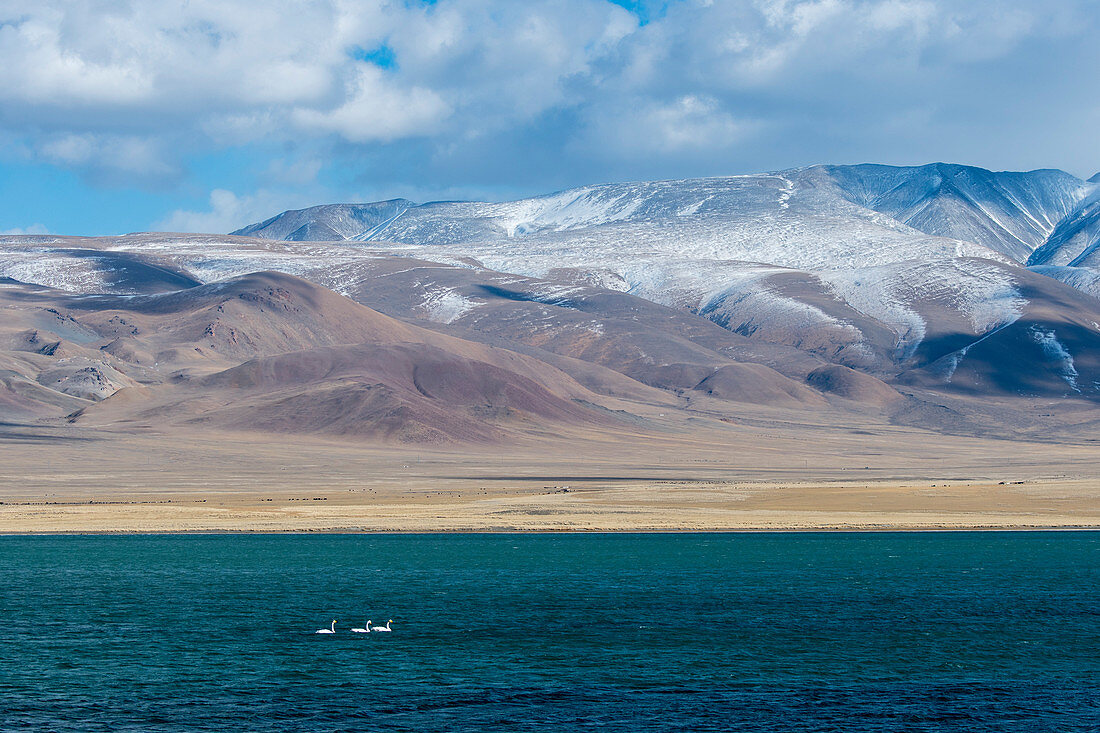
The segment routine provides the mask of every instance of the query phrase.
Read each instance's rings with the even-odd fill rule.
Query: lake
[[[1087,532],[763,533],[748,534],[0,536],[0,728],[66,731],[636,730],[751,731],[1092,731],[1100,730],[1100,534]],[[354,634],[369,617],[377,626],[392,618],[392,633]],[[335,619],[337,634],[314,634]]]

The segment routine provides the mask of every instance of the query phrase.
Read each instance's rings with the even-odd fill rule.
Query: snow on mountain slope
[[[1021,315],[1012,322],[991,330],[980,338],[960,341],[952,337],[938,338],[939,344],[929,348],[924,365],[898,376],[903,383],[930,385],[982,396],[1001,394],[1058,397],[1081,396],[1100,400],[1100,301],[1039,274],[1022,270],[1017,273],[1019,290],[1026,298]]]
[[[1093,189],[1074,211],[1057,225],[1045,243],[1033,252],[1027,261],[1030,266],[1046,265],[1061,266],[1085,266],[1100,267],[1100,184],[1093,183]]]
[[[993,172],[975,167],[937,163],[918,167],[897,167],[880,165],[826,166],[819,169],[835,183],[842,195],[854,203],[886,214],[925,233],[969,241],[981,244],[1022,262],[1045,241],[1061,220],[1075,208],[1090,189],[1084,181],[1059,170],[1041,170],[1026,172]]]
[[[246,227],[234,233],[243,236],[260,236],[264,238],[293,241],[332,241],[350,239],[383,225],[409,208],[413,203],[402,198],[367,204],[341,204],[316,206],[305,209],[285,212],[260,223]]]
[[[451,262],[434,266],[466,270],[493,288],[508,287],[506,272],[542,271],[542,299],[550,303],[566,302],[579,285],[600,288],[606,283],[653,302],[692,312],[757,342],[795,348],[820,358],[882,374],[896,371],[895,363],[913,357],[926,333],[937,333],[947,322],[952,329],[976,336],[1012,315],[1013,290],[1011,265],[981,259],[939,258],[927,261],[909,260],[870,267],[810,271],[735,261],[677,258],[664,251],[597,251],[598,259],[584,257],[584,249],[552,250],[527,263],[514,255],[494,271],[448,248],[323,244],[267,241],[226,236],[219,245],[207,237],[138,235],[98,240],[65,241],[55,250],[35,245],[20,249],[17,242],[0,243],[0,266],[11,260],[20,265],[0,273],[78,293],[116,292],[129,293],[176,289],[180,286],[152,283],[141,289],[114,285],[121,280],[104,257],[125,249],[132,258],[162,263],[162,269],[188,273],[193,282],[213,282],[262,270],[278,270],[306,278],[352,297],[378,288],[376,262],[409,259],[408,255],[446,254]],[[480,300],[434,279],[430,269],[417,268],[420,275],[403,286],[422,295],[411,315],[450,324],[480,307]],[[530,323],[527,328],[542,328],[545,324]]]
[[[1062,282],[1095,298],[1100,299],[1100,268],[1042,265],[1027,268],[1032,271]]]
[[[448,245],[577,230],[624,223],[634,228],[657,225],[683,227],[690,222],[697,237],[728,244],[729,238],[716,235],[712,229],[761,224],[761,218],[797,221],[807,214],[865,222],[901,232],[910,227],[926,234],[976,243],[1022,262],[1087,195],[1089,184],[1061,171],[993,172],[968,166],[935,164],[917,167],[899,167],[879,165],[823,166],[758,175],[589,186],[513,202],[440,202],[418,205],[402,200],[369,204],[340,204],[290,212],[234,232],[268,239],[322,240],[336,232],[338,239],[403,242],[424,245]],[[764,252],[759,255],[737,258],[777,263]]]
[[[199,280],[165,263],[135,252],[99,250],[83,247],[85,238],[26,238],[22,241],[0,237],[0,272],[11,279],[79,293],[109,292],[134,294],[189,287],[199,284]]]
[[[661,248],[628,250],[616,259],[604,247],[599,265],[568,267],[567,249],[543,254],[535,265],[515,255],[513,272],[488,270],[470,255],[472,244],[456,248],[382,244],[281,242],[230,236],[144,234],[109,238],[57,238],[53,248],[32,237],[0,238],[0,278],[18,272],[22,279],[82,293],[178,292],[200,282],[217,282],[266,269],[295,274],[381,310],[494,344],[496,339],[611,368],[646,384],[675,390],[693,389],[727,361],[760,363],[798,381],[823,363],[841,364],[890,381],[901,372],[926,374],[913,382],[934,389],[955,384],[924,368],[945,359],[966,362],[974,381],[1005,366],[995,359],[967,359],[968,349],[1031,313],[1033,318],[1012,332],[1030,337],[1032,327],[1055,331],[1078,369],[1080,394],[1093,395],[1093,382],[1100,382],[1088,353],[1100,335],[1100,305],[1096,299],[999,258],[943,257],[831,269],[806,270],[730,260],[679,259]],[[1048,347],[1033,350],[1037,369],[1054,369],[1046,393],[1064,382]],[[1073,339],[1054,316],[1071,303],[1080,311]],[[514,274],[517,268],[538,265],[546,277],[534,280]],[[449,264],[412,256],[435,252],[450,260]],[[599,374],[586,373],[594,386],[606,383]],[[181,282],[168,282],[160,273],[175,273]]]
[[[204,283],[270,268],[306,277],[342,293],[359,279],[359,262],[366,258],[398,254],[441,263],[554,280],[554,273],[566,268],[586,282],[605,283],[655,303],[692,310],[729,329],[770,343],[796,347],[853,366],[884,372],[915,355],[933,320],[946,322],[977,336],[1015,314],[1012,272],[989,263],[1010,264],[1009,258],[979,244],[929,235],[841,196],[822,168],[790,173],[593,186],[521,201],[501,203],[447,202],[406,207],[407,201],[361,206],[339,205],[292,212],[245,230],[263,236],[297,239],[311,231],[350,231],[357,225],[356,241],[337,244],[226,238],[219,244],[194,236],[134,235],[97,247],[152,256]],[[24,249],[16,254],[23,266],[0,274],[80,292],[110,289],[102,271],[99,283],[81,281],[64,253]],[[445,293],[436,295],[429,309],[440,322],[456,319],[473,305]],[[28,261],[37,259],[40,277],[28,270]]]
[[[127,295],[170,291],[199,284],[224,280],[264,270],[274,270],[300,276],[308,276],[342,293],[340,273],[358,261],[385,256],[361,247],[324,244],[272,241],[222,235],[142,233],[115,237],[74,237],[0,236],[0,275],[22,282],[33,283],[72,293],[87,294],[110,293]]]
[[[979,243],[930,235],[858,202],[852,181],[837,181],[842,170],[819,167],[771,174],[591,186],[509,203],[443,202],[412,206],[387,222],[355,234],[353,239],[428,260],[457,263],[467,258],[488,269],[544,279],[561,267],[613,280],[628,292],[661,304],[692,309],[728,327],[786,343],[820,343],[818,328],[833,333],[820,346],[829,349],[844,341],[850,357],[869,353],[852,329],[852,316],[873,320],[893,334],[891,346],[876,340],[876,350],[897,350],[899,359],[913,355],[926,330],[920,304],[924,298],[943,298],[979,333],[1014,313],[1011,276],[980,264],[982,260],[1009,264],[1012,259]],[[806,298],[782,293],[760,274],[769,268],[800,271],[821,287]],[[868,167],[853,178],[866,194],[895,191],[898,179],[918,169]],[[1062,203],[1040,206],[1027,184],[1001,187],[1045,217]],[[293,212],[291,225],[282,226],[277,218],[245,230],[262,237],[302,225],[301,212]],[[329,224],[330,208],[316,209],[318,227],[338,228]],[[1068,191],[1071,176],[1049,176]],[[852,274],[878,268],[874,276],[860,278]],[[882,204],[880,193],[870,197]]]
[[[0,237],[0,275],[75,292],[152,293],[269,269],[294,274],[385,310],[385,302],[370,295],[383,275],[402,285],[384,290],[403,316],[489,333],[531,331],[573,346],[590,337],[600,342],[604,321],[563,310],[580,287],[591,298],[611,290],[702,317],[771,354],[797,352],[811,362],[822,360],[867,371],[883,378],[933,362],[1019,320],[1036,298],[1061,297],[1058,290],[1022,289],[1020,283],[1034,277],[1004,251],[1029,250],[1089,188],[1083,181],[1055,171],[1002,175],[960,166],[908,168],[881,166],[819,167],[761,175],[590,186],[514,202],[439,202],[420,205],[401,200],[362,205],[330,205],[288,212],[242,230],[253,236],[139,234],[112,238]],[[508,278],[527,278],[524,297],[547,305],[510,309],[485,306],[509,292]],[[1088,293],[1092,280],[1057,271],[1053,276]],[[638,369],[663,369],[665,365],[636,354]],[[992,242],[994,247],[929,231],[970,236]],[[404,258],[417,273],[406,277],[394,258]],[[491,321],[509,312],[507,329]],[[470,272],[472,281],[456,277],[456,270]]]

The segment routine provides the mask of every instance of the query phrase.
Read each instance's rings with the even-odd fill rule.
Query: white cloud
[[[182,180],[186,161],[253,144],[281,161],[258,160],[248,175],[280,185],[312,187],[323,161],[342,170],[347,189],[530,186],[655,175],[679,165],[678,172],[717,173],[829,160],[963,157],[977,163],[1002,150],[1003,165],[1064,165],[1091,147],[1091,131],[1034,100],[1094,99],[1100,81],[1064,70],[1096,67],[1099,18],[1089,0],[1068,0],[1040,11],[1032,0],[688,0],[669,2],[646,23],[608,0],[445,0],[427,4],[386,0],[192,0],[183,4],[136,0],[0,0],[0,137],[9,158],[24,149],[50,164],[83,172],[95,180],[144,186]]]
[[[712,154],[740,143],[754,131],[755,125],[752,121],[738,119],[724,109],[715,98],[704,95],[685,95],[664,104],[636,99],[616,110],[602,109],[598,117],[589,123],[591,134],[588,145],[602,155],[629,155],[644,156],[656,154],[678,155],[703,153]]]
[[[453,122],[467,133],[489,131],[532,119],[550,108],[584,101],[584,85],[617,74],[615,59],[638,30],[637,17],[604,0],[527,0],[521,3],[480,0],[454,0],[411,11],[387,38],[403,74],[434,90],[459,112]]]
[[[937,10],[933,3],[921,0],[890,0],[871,7],[866,14],[866,25],[879,32],[892,32],[910,29],[919,36],[925,36],[935,21]]]
[[[178,170],[166,162],[156,139],[130,136],[87,134],[67,134],[43,139],[38,146],[37,153],[48,160],[69,167],[94,169],[101,174],[120,178],[129,176],[144,181],[166,179],[176,175]]]
[[[294,205],[291,198],[264,190],[251,195],[239,196],[230,190],[216,189],[209,194],[209,209],[204,211],[184,210],[176,210],[154,225],[155,230],[174,232],[222,233],[235,230],[255,221],[268,218],[272,213],[290,208]]]
[[[264,175],[264,179],[283,184],[300,185],[314,183],[323,166],[323,161],[315,157],[295,160],[291,159],[278,158],[271,161]]]
[[[646,120],[654,133],[658,146],[667,151],[673,152],[687,148],[720,148],[739,140],[748,129],[748,124],[740,123],[731,115],[723,110],[717,100],[707,96],[686,95],[676,100],[671,104],[657,107],[649,111]]]
[[[36,223],[22,228],[17,227],[4,230],[0,230],[0,235],[42,235],[50,233],[47,227],[40,223]]]
[[[388,142],[398,138],[422,135],[435,131],[452,110],[435,92],[421,87],[402,88],[387,78],[385,73],[374,65],[359,63],[343,104],[331,110],[300,108],[294,110],[291,118],[295,124],[302,128],[336,133],[346,140],[357,143],[378,141]]]
[[[0,96],[8,100],[30,104],[78,106],[90,104],[131,105],[148,98],[153,90],[153,81],[135,58],[117,58],[110,54],[81,54],[66,46],[67,39],[62,36],[65,15],[60,9],[43,8],[39,13],[26,14],[21,20],[0,25],[0,62],[5,70],[0,76]]]
[[[90,138],[147,138],[146,150],[159,152],[153,168],[176,168],[185,152],[203,153],[219,145],[328,136],[356,144],[388,142],[438,133],[461,137],[522,123],[564,101],[569,78],[586,72],[638,26],[632,14],[603,0],[534,0],[520,4],[482,0],[444,0],[432,6],[375,0],[273,0],[260,4],[239,0],[196,0],[186,3],[152,3],[127,0],[104,5],[100,0],[0,1],[0,128],[30,139],[30,146],[61,165],[118,167],[109,153],[92,155]],[[360,57],[385,43],[396,54],[396,68],[382,69]]]

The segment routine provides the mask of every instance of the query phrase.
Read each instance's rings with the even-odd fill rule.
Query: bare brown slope
[[[67,295],[38,286],[10,281],[0,291],[0,421],[10,417],[45,417],[71,412],[109,395],[121,387],[133,384],[118,368],[120,364],[112,357],[101,353],[95,343],[98,335],[57,306],[58,300],[72,299]]]
[[[422,343],[536,378],[551,390],[572,396],[590,396],[589,392],[561,371],[532,358],[399,321],[302,278],[279,272],[261,272],[168,294],[134,298],[103,297],[74,300],[68,307],[85,311],[79,320],[109,341],[111,349],[142,346],[156,353],[163,367],[195,367],[194,374],[218,371],[250,359],[319,347],[366,343]]]
[[[163,421],[281,432],[316,433],[422,442],[498,440],[517,430],[541,429],[540,424],[608,424],[604,413],[581,405],[601,400],[562,371],[536,359],[405,324],[302,279],[279,273],[257,274],[165,295],[137,298],[85,298],[74,304],[84,312],[81,321],[97,331],[113,353],[156,353],[159,379],[149,379],[139,400],[131,389],[73,416],[75,420],[94,423]]]
[[[502,438],[504,429],[528,423],[607,424],[607,419],[567,398],[553,393],[534,379],[511,370],[420,342],[325,347],[257,359],[202,379],[194,386],[217,394],[240,393],[235,402],[203,416],[202,421],[222,427],[357,436],[371,436],[417,442],[473,441],[482,442]]]
[[[574,272],[559,270],[550,274],[559,280],[533,278],[403,258],[379,258],[357,265],[356,278],[362,278],[348,290],[355,300],[470,340],[496,344],[552,361],[605,394],[608,386],[553,357],[581,360],[615,371],[645,385],[678,393],[696,389],[726,401],[766,405],[773,396],[781,404],[824,405],[824,401],[800,382],[804,376],[822,362],[792,348],[751,341],[685,309],[672,308],[586,282]],[[432,310],[443,297],[458,297],[468,309],[444,315]],[[720,377],[704,385],[703,380],[728,366]],[[341,278],[349,278],[349,270],[341,270]],[[740,362],[761,362],[750,367]]]
[[[123,352],[145,350],[155,354],[157,361],[183,367],[205,359],[222,367],[261,355],[270,355],[319,346],[362,342],[368,340],[396,342],[418,340],[422,335],[417,330],[303,279],[277,272],[263,272],[166,294],[134,298],[103,297],[82,299],[69,306],[84,313],[78,319],[110,342],[111,348]]]
[[[701,381],[696,388],[712,396],[733,401],[785,407],[823,407],[828,403],[819,393],[782,375],[766,366],[758,364],[731,364],[722,367]]]
[[[820,391],[832,394],[867,405],[885,406],[895,404],[905,398],[897,390],[875,377],[840,365],[826,365],[815,370],[808,375],[807,382]]]

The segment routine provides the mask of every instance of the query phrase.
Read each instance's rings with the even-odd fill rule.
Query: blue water
[[[632,730],[824,731],[1100,731],[1100,534],[1076,533],[613,535],[0,537],[0,729],[72,731]],[[369,617],[377,624],[393,618],[393,633],[363,636],[346,631]],[[315,635],[335,617],[339,634]]]

